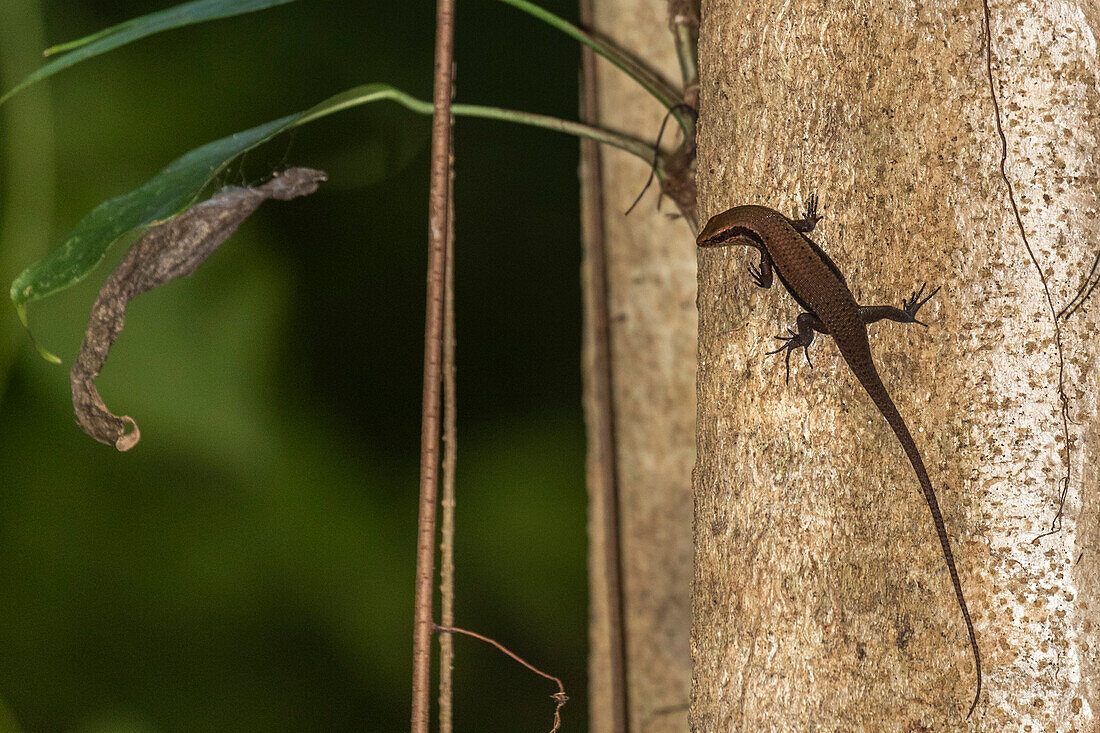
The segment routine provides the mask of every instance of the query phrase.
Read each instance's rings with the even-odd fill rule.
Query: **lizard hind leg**
[[[914,323],[927,327],[927,324],[917,319],[916,316],[921,307],[940,291],[940,287],[936,287],[928,295],[924,295],[926,284],[922,284],[921,288],[914,292],[912,296],[904,301],[902,309],[890,306],[860,306],[859,310],[861,318],[865,324],[871,324],[886,319],[905,324]]]
[[[811,194],[806,204],[806,209],[801,219],[791,219],[790,222],[793,228],[800,233],[807,234],[813,231],[817,224],[823,217],[818,214],[818,200],[816,194]]]
[[[799,314],[796,322],[798,331],[789,328],[789,335],[774,337],[785,343],[774,351],[767,352],[766,356],[777,354],[785,351],[786,383],[789,384],[790,364],[789,364],[791,352],[799,348],[803,349],[806,360],[811,369],[813,368],[808,353],[808,349],[814,339],[815,332],[827,333],[825,326],[816,316],[807,312]]]

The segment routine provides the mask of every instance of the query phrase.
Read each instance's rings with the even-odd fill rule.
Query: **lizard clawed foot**
[[[789,329],[789,336],[777,336],[776,339],[784,342],[784,344],[775,350],[767,352],[766,356],[777,354],[785,351],[786,383],[789,384],[790,366],[790,358],[791,352],[799,348],[803,348],[805,357],[810,368],[813,369],[808,353],[808,348],[812,341],[812,337],[807,340],[801,334],[797,333],[792,329]]]
[[[925,282],[911,297],[903,302],[903,311],[910,317],[912,322],[927,327],[927,324],[917,319],[916,315],[920,308],[939,292],[942,286],[938,286],[926,296],[922,298],[925,288],[927,284]]]
[[[808,221],[812,221],[816,225],[823,217],[818,214],[818,198],[816,193],[814,193],[809,196],[806,206],[806,210],[803,218]]]
[[[767,289],[770,286],[765,280],[759,268],[752,264],[748,264],[748,269],[751,279],[758,287]]]
[[[804,214],[798,219],[791,219],[790,223],[796,231],[803,234],[807,234],[813,231],[818,223],[823,217],[818,214],[818,200],[816,194],[811,194],[807,200]]]

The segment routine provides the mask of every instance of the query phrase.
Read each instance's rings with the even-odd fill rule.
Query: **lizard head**
[[[724,245],[735,235],[733,217],[730,216],[730,211],[726,211],[710,218],[696,239],[697,245],[703,247]]]

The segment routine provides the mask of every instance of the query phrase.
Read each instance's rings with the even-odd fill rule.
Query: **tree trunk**
[[[682,731],[686,726],[690,676],[691,489],[690,475],[694,459],[696,321],[695,302],[695,256],[690,225],[668,215],[676,209],[665,202],[665,214],[656,210],[657,193],[654,187],[629,216],[624,216],[649,174],[643,163],[616,150],[602,151],[600,191],[593,191],[592,170],[582,170],[587,203],[586,221],[585,289],[586,293],[585,380],[589,444],[590,542],[590,731]],[[665,5],[637,0],[596,0],[593,26],[673,80],[680,78]],[[596,85],[600,124],[652,139],[661,125],[664,109],[623,73],[603,62],[597,65]],[[592,296],[602,278],[607,290],[606,316],[610,339],[608,380],[613,417],[611,429],[603,432],[597,398],[600,388],[599,309],[604,306]],[[594,247],[600,234],[604,239],[604,268]],[[616,684],[618,657],[623,661],[625,684]],[[620,714],[618,696],[625,693],[626,706]],[[676,143],[672,124],[665,145]],[[623,609],[617,623],[616,605]],[[613,576],[621,570],[621,585]]]
[[[854,4],[803,1],[714,0],[703,7],[698,204],[703,219],[737,204],[759,203],[791,215],[816,191],[825,217],[811,236],[833,259],[861,304],[898,304],[924,282],[943,288],[920,313],[928,328],[884,322],[869,327],[871,346],[883,381],[916,439],[942,508],[983,657],[984,692],[969,725],[981,730],[1091,730],[1097,705],[1098,524],[1095,336],[1100,325],[1100,301],[1091,300],[1067,320],[1053,317],[1073,296],[1097,252],[1097,10],[1094,4],[997,3],[992,9],[992,62],[988,68],[982,3]],[[692,726],[694,730],[936,730],[963,727],[976,683],[967,635],[925,501],[897,440],[827,336],[810,348],[813,370],[796,354],[787,385],[780,360],[764,358],[801,310],[781,286],[758,290],[745,270],[756,254],[731,246],[699,255],[698,461],[695,479]],[[1007,145],[1007,174],[1023,225],[1018,227],[1005,178],[989,74],[991,70]],[[1070,476],[1061,531],[1041,538],[1056,515],[1067,470]],[[1069,401],[1064,424],[1059,381]]]

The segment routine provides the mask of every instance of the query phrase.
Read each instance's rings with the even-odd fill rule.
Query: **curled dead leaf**
[[[92,307],[88,325],[79,355],[70,372],[73,405],[80,426],[90,436],[121,451],[129,450],[141,439],[137,423],[129,416],[117,416],[107,409],[94,383],[107,359],[111,347],[123,328],[127,304],[135,297],[179,277],[189,276],[267,199],[288,200],[313,193],[327,177],[323,171],[297,167],[285,170],[262,185],[246,188],[228,187],[163,223],[153,227],[140,237],[102,287]]]

